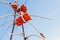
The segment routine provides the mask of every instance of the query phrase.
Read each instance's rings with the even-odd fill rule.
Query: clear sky
[[[27,0],[26,6],[27,6],[28,9],[28,13],[32,15],[44,16],[43,17],[51,18],[52,20],[43,19],[43,18],[32,17],[32,20],[30,21],[41,32],[46,36],[46,40],[60,40],[60,0]],[[12,22],[10,22],[4,25],[0,26],[0,39],[2,38],[2,40],[9,40],[10,39],[10,35],[9,35],[11,33],[12,25],[11,26]],[[12,9],[9,5],[5,5],[6,4],[0,3],[0,16],[5,15],[5,14],[13,14],[14,13]],[[39,34],[34,29],[29,23],[24,24],[25,31],[26,35],[30,35],[30,34]],[[2,24],[10,20],[12,20],[14,18],[10,16],[9,17],[5,17],[6,18],[0,19],[0,24]],[[22,31],[21,26],[20,27],[17,27],[16,25],[15,30],[14,31],[15,33],[21,34]],[[15,35],[13,36],[13,40],[23,40],[21,36],[17,36],[17,35]],[[30,40],[42,40],[36,37],[31,37],[31,38],[29,38]],[[18,1],[20,5],[25,2],[25,0],[20,0]],[[5,0],[6,2],[13,2],[14,0],[11,0],[9,1],[9,0]],[[7,32],[4,34],[5,31],[9,27],[9,29],[7,30]],[[4,34],[4,37],[1,36]],[[11,25],[10,28],[9,25]],[[0,2],[2,1],[0,0]]]

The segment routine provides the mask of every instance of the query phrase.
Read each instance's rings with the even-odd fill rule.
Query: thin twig
[[[28,36],[26,37],[28,38],[34,36],[38,37],[42,39],[44,39],[37,35],[30,35]]]
[[[26,40],[25,37],[24,25],[22,23],[22,31],[23,35],[22,33],[24,40]]]
[[[51,20],[51,18],[48,18],[40,16],[34,15],[30,15],[34,17],[42,18],[46,19]]]
[[[6,14],[2,16],[0,16],[0,18],[3,18],[7,16],[15,16],[13,15],[19,16],[15,14]]]
[[[15,25],[15,21],[16,15],[14,15],[14,19],[13,23],[12,32],[11,33],[13,34]],[[10,37],[10,40],[12,40],[13,35],[12,34]],[[16,14],[16,10],[14,10],[15,13],[13,14]]]
[[[32,23],[28,22],[38,33],[40,33],[35,27]]]
[[[8,5],[10,4],[5,2],[0,2],[1,3]]]

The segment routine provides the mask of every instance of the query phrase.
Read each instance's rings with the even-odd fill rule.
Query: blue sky
[[[42,18],[32,17],[32,20],[30,22],[41,32],[46,36],[46,40],[60,40],[60,31],[59,33],[60,29],[60,17],[59,19],[60,15],[60,0],[27,0],[27,1],[26,5],[28,9],[28,13],[34,15],[42,16],[45,17],[53,19],[51,20],[44,19]],[[14,13],[12,9],[9,5],[7,5],[0,3],[0,16],[4,15],[5,14],[13,14]],[[25,23],[27,24],[24,24],[24,28],[25,28],[26,35],[34,34],[38,34],[34,29],[29,23]],[[5,31],[12,22],[10,22],[4,25],[0,26],[0,38],[1,38]],[[3,40],[9,40],[10,36],[11,35],[7,35],[10,34],[12,28],[12,24],[7,31],[5,35],[2,39]],[[1,24],[13,19],[13,17],[9,16],[10,17],[6,17],[2,19],[0,19],[0,24]],[[21,27],[17,27],[16,25],[14,32],[17,33],[21,33],[22,31]],[[23,40],[21,36],[18,36],[14,35],[13,38],[13,40]],[[42,40],[36,37],[32,37],[28,39],[32,40]],[[19,0],[19,3],[20,5],[26,1],[24,0]],[[4,0],[7,2],[11,2],[12,1],[13,2],[15,0],[9,0],[11,1],[8,0]],[[0,1],[1,1],[2,0],[0,0]],[[6,7],[6,8],[5,9],[5,7]],[[11,11],[8,11],[9,10]],[[37,39],[35,39],[35,38],[36,38]]]

